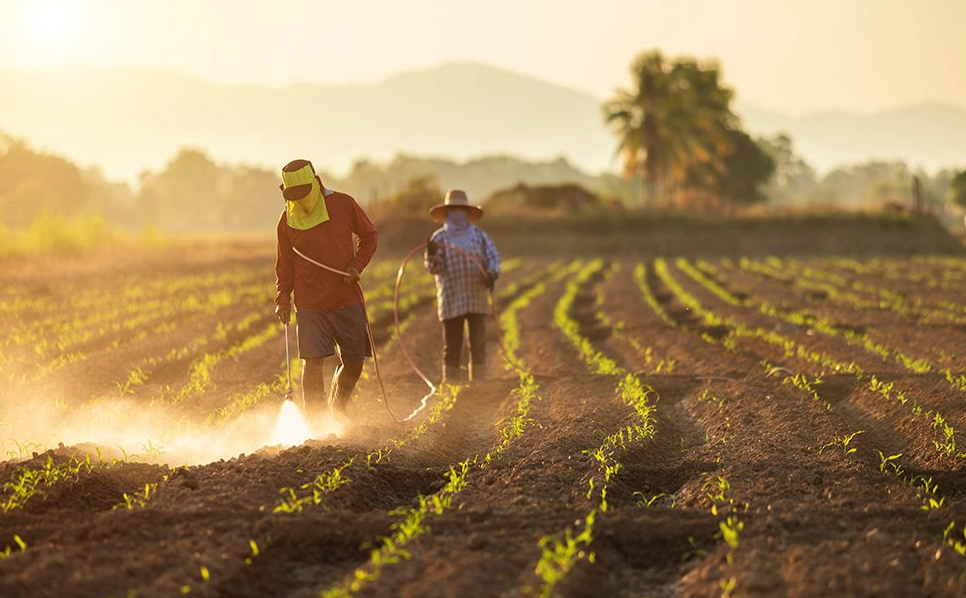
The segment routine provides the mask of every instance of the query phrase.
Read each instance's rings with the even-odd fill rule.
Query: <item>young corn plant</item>
[[[636,491],[631,494],[638,499],[635,503],[635,505],[640,508],[650,508],[658,506],[664,503],[668,503],[666,506],[673,509],[676,503],[676,499],[672,496],[665,493],[659,493],[649,497],[642,492]]]
[[[864,431],[860,430],[849,434],[836,437],[831,441],[819,448],[820,454],[824,449],[837,447],[841,448],[844,454],[847,455],[851,454],[857,451],[856,446],[851,446],[851,442],[859,435],[864,433]]]
[[[342,472],[353,464],[355,457],[353,457],[341,465],[318,476],[313,480],[300,486],[301,490],[309,492],[300,496],[294,488],[284,488],[279,491],[285,495],[278,505],[273,509],[273,513],[301,513],[307,505],[320,505],[326,495],[349,483],[350,479],[343,477]]]
[[[584,519],[582,531],[575,536],[570,528],[566,530],[563,540],[557,540],[549,536],[544,537],[538,542],[541,549],[541,557],[536,566],[535,573],[544,583],[534,594],[539,598],[549,598],[552,594],[555,587],[566,578],[578,561],[585,559],[592,563],[596,560],[595,552],[587,550],[593,539],[592,534],[596,510],[592,510]]]
[[[26,550],[28,546],[19,535],[15,534],[13,536],[14,545],[19,549],[19,552],[22,552]],[[10,557],[13,553],[13,546],[8,545],[2,550],[0,550],[0,559]]]
[[[719,586],[723,591],[722,596],[730,596],[736,585],[735,577],[726,576],[729,569],[733,564],[734,552],[739,546],[739,537],[745,526],[739,515],[740,511],[747,512],[749,507],[748,502],[738,506],[730,495],[732,488],[730,482],[723,476],[719,475],[709,478],[704,484],[705,496],[711,504],[712,515],[718,518],[718,531],[714,537],[725,542],[728,547],[725,560],[725,564],[722,569],[722,576],[719,580]],[[685,558],[690,555],[686,553]]]
[[[963,528],[962,539],[959,538],[958,535],[952,535],[955,528],[956,522],[952,521],[944,530],[943,535],[943,544],[953,549],[958,555],[966,557],[966,527]]]
[[[113,509],[125,508],[130,510],[139,507],[145,507],[152,493],[156,491],[158,483],[146,483],[141,491],[132,494],[124,493],[122,502],[114,506]],[[164,477],[166,482],[167,476]]]
[[[0,508],[5,513],[18,508],[22,509],[34,496],[45,496],[47,489],[59,484],[68,483],[76,483],[81,477],[90,473],[95,467],[88,454],[82,461],[76,455],[61,463],[55,463],[53,457],[49,455],[43,467],[33,468],[26,466],[20,468],[9,482],[4,484],[4,490],[8,491],[8,495],[0,504]]]
[[[815,377],[810,380],[805,374],[797,374],[783,379],[782,384],[789,384],[801,390],[811,396],[813,400],[817,401],[823,404],[826,409],[830,410],[832,407],[831,403],[821,398],[819,393],[815,387],[823,382],[820,377]]]

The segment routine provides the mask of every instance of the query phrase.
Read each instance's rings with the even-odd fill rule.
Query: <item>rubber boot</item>
[[[460,384],[462,381],[462,368],[459,366],[454,366],[444,365],[443,372],[442,383],[451,384]]]
[[[485,362],[471,362],[469,366],[469,379],[471,382],[476,381],[483,381],[487,379],[487,371]]]

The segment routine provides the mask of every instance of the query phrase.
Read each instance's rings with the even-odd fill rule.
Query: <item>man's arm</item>
[[[484,242],[484,252],[483,261],[485,269],[489,272],[492,272],[499,276],[501,269],[500,257],[495,245],[487,234],[481,230]]]
[[[442,240],[442,233],[438,230],[427,239],[427,246],[424,255],[424,266],[427,271],[432,274],[442,274],[445,269],[445,260],[444,256],[445,248],[436,244]]]
[[[361,273],[371,260],[376,250],[378,243],[378,231],[366,213],[354,199],[350,197],[354,213],[353,222],[353,232],[358,238],[355,255],[347,267],[355,269],[357,273]]]
[[[286,231],[286,215],[283,211],[277,227],[277,246],[275,271],[276,269],[276,287],[277,291],[274,303],[278,307],[289,308],[291,301],[291,295],[294,288],[294,252]]]

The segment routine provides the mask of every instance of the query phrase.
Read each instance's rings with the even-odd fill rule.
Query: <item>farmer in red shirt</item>
[[[299,357],[304,360],[302,387],[304,403],[316,412],[327,401],[330,413],[344,419],[346,405],[361,374],[365,357],[372,355],[367,333],[362,291],[357,282],[376,250],[378,233],[371,220],[351,196],[325,188],[308,160],[294,160],[283,168],[281,190],[287,205],[277,224],[276,287],[275,312],[282,323],[288,323],[291,315],[291,296],[294,290],[294,301],[297,312],[297,336]],[[325,358],[335,354],[337,346],[341,363],[334,374],[328,400],[324,393],[323,365]],[[348,276],[337,274],[312,263],[310,259],[347,273]]]

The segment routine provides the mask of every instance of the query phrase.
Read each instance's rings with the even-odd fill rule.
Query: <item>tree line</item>
[[[504,156],[491,156],[463,162],[401,154],[384,165],[359,159],[344,177],[320,171],[326,186],[350,193],[377,213],[416,212],[438,202],[447,188],[467,189],[473,201],[524,210],[567,212],[590,207],[671,209],[683,211],[732,211],[754,204],[798,208],[873,209],[909,203],[914,178],[922,201],[937,212],[947,204],[966,208],[966,171],[943,170],[933,174],[912,170],[905,163],[875,161],[839,167],[821,176],[794,150],[793,140],[784,133],[753,139],[731,107],[735,92],[723,83],[719,63],[684,57],[670,58],[657,51],[648,51],[632,61],[632,87],[618,90],[602,107],[603,122],[614,131],[624,176],[586,174],[563,158],[542,163]],[[260,166],[219,163],[200,149],[184,148],[158,171],[144,171],[138,178],[136,188],[108,181],[96,168],[82,169],[65,158],[33,150],[25,141],[0,133],[0,226],[26,226],[42,212],[66,217],[100,212],[108,223],[129,227],[149,226],[171,231],[264,230],[273,226],[283,206],[277,190],[278,171]]]

